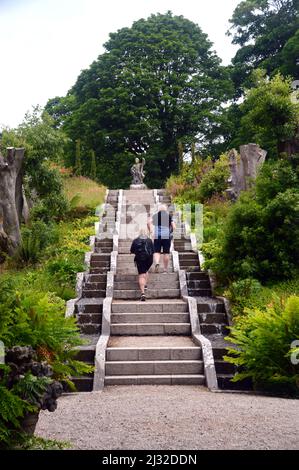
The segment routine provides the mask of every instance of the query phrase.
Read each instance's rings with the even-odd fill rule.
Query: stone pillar
[[[229,180],[230,186],[227,191],[231,198],[235,200],[239,196],[241,191],[249,190],[256,178],[259,169],[264,162],[267,152],[259,147],[257,144],[249,143],[251,144],[244,145],[240,147],[240,156],[234,148],[229,153],[229,163],[231,175]]]
[[[259,147],[260,146],[256,144],[251,143],[249,144],[240,146],[241,166],[242,184],[245,190],[249,190],[252,185],[252,183],[256,178],[258,170],[263,163],[264,163],[267,152]]]
[[[23,166],[25,149],[8,148],[6,157],[3,157],[0,153],[0,250],[12,255],[20,244],[21,240],[20,225],[22,217],[23,205],[23,190],[22,186],[23,176]]]

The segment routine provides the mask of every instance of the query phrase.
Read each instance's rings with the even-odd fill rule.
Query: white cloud
[[[109,33],[126,26],[130,27],[133,21],[147,17],[152,13],[171,11],[175,14],[182,15],[198,24],[214,44],[214,48],[225,64],[229,63],[236,50],[225,33],[229,26],[228,21],[239,0],[114,0],[107,1],[92,0],[0,0],[0,35],[1,57],[0,94],[0,124],[15,126],[21,121],[26,111],[36,104],[44,106],[49,98],[64,95],[75,82],[80,70],[88,67],[104,50],[102,46],[108,39]]]

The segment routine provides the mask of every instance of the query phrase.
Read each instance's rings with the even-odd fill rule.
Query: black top
[[[152,253],[154,252],[154,248],[152,240],[149,237],[145,236],[140,236],[133,240],[130,251],[132,254],[136,254],[136,250],[138,243],[139,240],[145,240],[146,250],[147,248],[148,253]]]

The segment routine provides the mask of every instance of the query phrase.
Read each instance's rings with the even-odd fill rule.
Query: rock
[[[246,191],[251,187],[256,178],[259,169],[262,165],[264,163],[267,152],[259,147],[257,144],[250,143],[250,144],[240,146],[240,156],[235,149],[232,149],[229,154],[229,163],[231,174],[229,181],[230,185],[229,189],[227,191],[233,201],[239,196],[241,191]]]

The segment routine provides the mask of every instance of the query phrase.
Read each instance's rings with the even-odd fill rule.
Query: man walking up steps
[[[161,251],[163,254],[164,274],[168,272],[169,256],[173,232],[175,229],[175,224],[165,205],[159,205],[159,211],[153,215],[148,224],[151,233],[153,233],[154,241],[154,252],[155,272],[158,273],[159,272]]]

